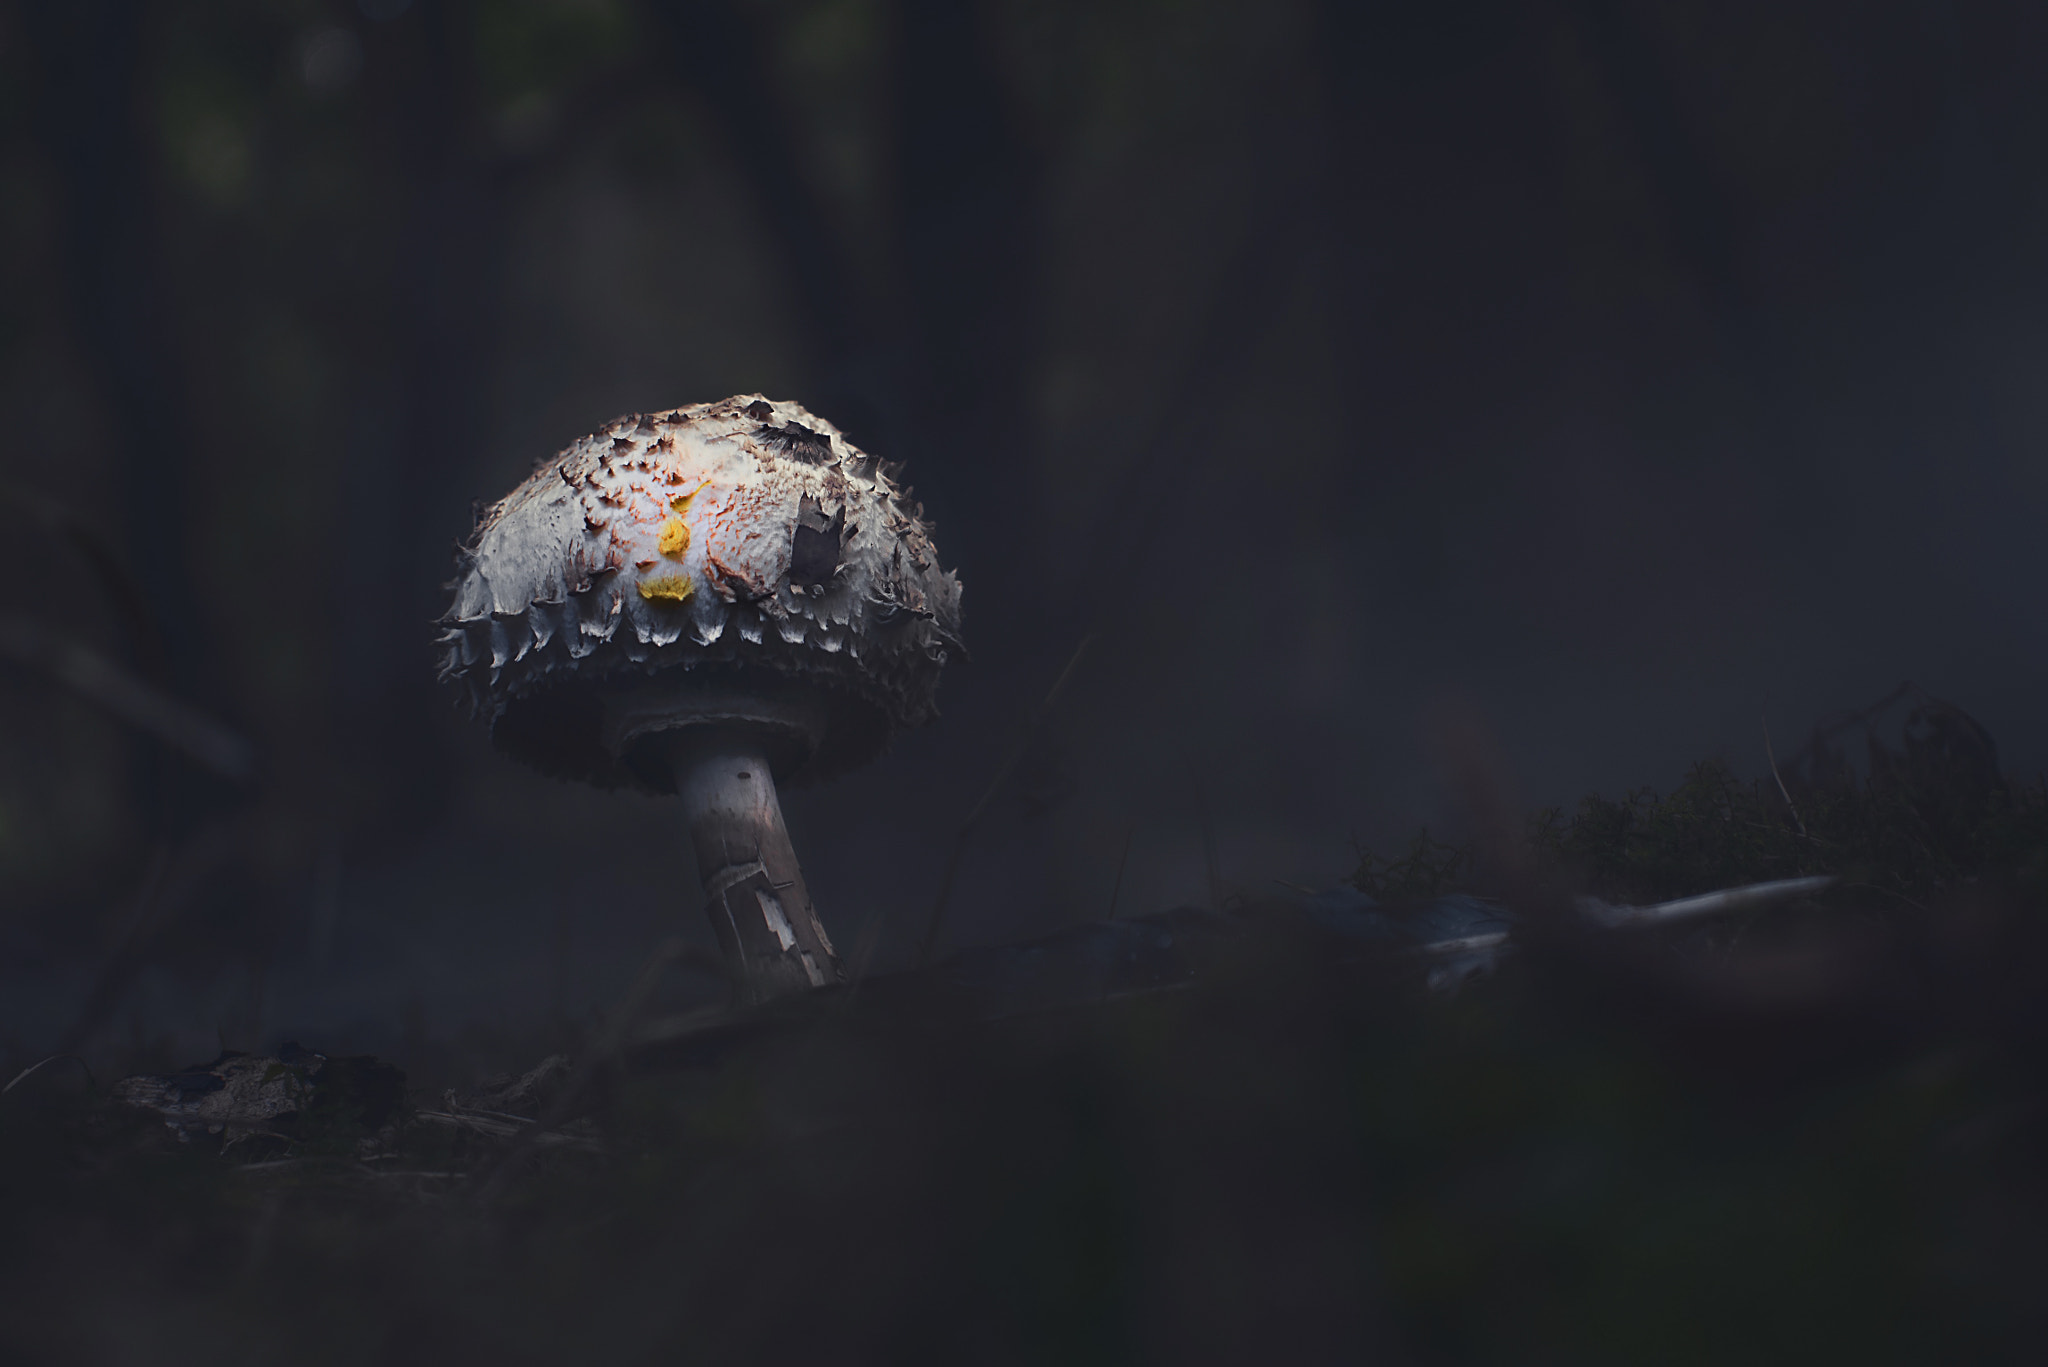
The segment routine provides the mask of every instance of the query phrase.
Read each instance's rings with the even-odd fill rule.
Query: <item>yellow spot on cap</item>
[[[672,574],[641,580],[637,586],[640,594],[647,601],[669,606],[678,606],[688,601],[694,593],[694,582],[688,575]]]
[[[673,511],[679,515],[687,514],[695,496],[708,486],[710,481],[706,480],[700,483],[698,487],[687,494],[677,496],[671,499],[670,505]]]
[[[689,547],[691,539],[690,530],[680,517],[672,516],[665,521],[659,530],[658,548],[662,555],[673,558],[680,557]]]

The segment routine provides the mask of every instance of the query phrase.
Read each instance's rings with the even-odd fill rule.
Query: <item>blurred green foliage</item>
[[[575,4],[553,0],[500,0],[476,9],[467,30],[484,96],[502,108],[524,98],[557,94],[586,72],[630,58],[641,38],[634,8],[621,0],[578,0]]]
[[[1473,861],[1469,851],[1457,845],[1435,840],[1424,826],[1403,852],[1383,857],[1361,849],[1359,864],[1347,881],[1372,898],[1395,905],[1429,900],[1455,889]]]

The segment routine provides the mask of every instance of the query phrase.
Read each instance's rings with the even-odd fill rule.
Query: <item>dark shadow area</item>
[[[10,1345],[41,1359],[780,1359],[1601,1361],[1991,1358],[2038,1329],[2024,1287],[2040,1271],[2038,1121],[2048,556],[2048,200],[2040,6],[1588,0],[1389,6],[1314,0],[0,0],[0,727],[0,1039]],[[787,841],[852,981],[813,1000],[735,1016],[676,795],[553,780],[501,753],[436,676],[438,621],[494,500],[611,418],[751,394],[800,402],[875,458],[965,588],[936,721],[852,772],[783,794]],[[512,750],[613,779],[588,699],[570,691],[507,713]],[[1829,888],[1635,935],[1601,920],[1748,883],[1828,877]],[[822,591],[851,531],[813,501],[799,576]],[[265,1123],[196,1124],[232,1099]]]

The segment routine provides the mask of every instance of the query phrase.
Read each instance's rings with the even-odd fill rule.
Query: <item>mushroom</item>
[[[902,729],[931,721],[941,667],[959,645],[960,581],[939,565],[929,526],[892,469],[855,448],[834,427],[795,404],[746,395],[688,408],[620,418],[538,465],[530,478],[486,511],[459,553],[453,605],[441,620],[442,676],[460,686],[499,748],[547,773],[600,785],[676,794],[682,799],[709,916],[721,947],[754,1001],[842,981],[844,971],[817,915],[783,821],[777,784],[817,781],[867,763]]]

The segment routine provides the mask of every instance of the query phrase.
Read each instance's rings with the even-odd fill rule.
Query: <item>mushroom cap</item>
[[[607,700],[669,690],[727,698],[740,693],[808,706],[823,723],[777,777],[817,778],[858,766],[883,749],[896,731],[932,720],[940,669],[959,644],[961,585],[940,565],[923,512],[889,469],[797,404],[743,395],[690,408],[621,417],[537,465],[533,475],[487,511],[459,553],[453,605],[441,619],[442,677],[460,686],[499,747],[549,773],[608,786],[667,787],[667,774],[638,760],[606,724]]]

